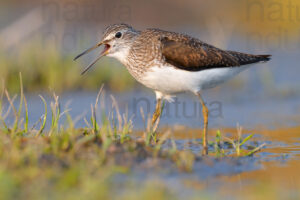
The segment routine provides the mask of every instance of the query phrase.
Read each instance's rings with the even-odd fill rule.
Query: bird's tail
[[[257,56],[260,60],[261,61],[266,62],[270,60],[271,60],[272,55],[257,55],[256,58]]]
[[[253,64],[253,63],[262,62],[266,62],[270,60],[271,59],[271,55],[255,55],[243,53],[233,51],[229,51],[227,52],[233,56],[233,57],[237,59],[240,65]]]

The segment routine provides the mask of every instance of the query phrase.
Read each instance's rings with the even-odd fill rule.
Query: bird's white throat
[[[110,57],[116,58],[118,60],[123,64],[126,65],[127,63],[128,56],[130,48],[129,45],[128,47],[124,47],[120,48],[119,49],[114,51],[114,52],[108,54],[107,56]]]

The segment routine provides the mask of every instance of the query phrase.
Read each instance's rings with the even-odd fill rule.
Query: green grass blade
[[[39,96],[43,102],[44,104],[45,113],[44,114],[42,124],[40,129],[38,133],[40,136],[42,134],[45,128],[47,117],[47,104],[44,98],[40,95]]]
[[[24,100],[25,112],[25,116],[24,131],[26,133],[28,133],[29,120],[28,113],[28,107],[26,98],[24,95]]]
[[[247,158],[247,156],[251,156],[258,152],[259,151],[264,147],[266,146],[266,143],[263,143],[263,144],[257,147],[245,155]]]
[[[253,134],[252,134],[248,136],[238,145],[241,146],[253,137]]]

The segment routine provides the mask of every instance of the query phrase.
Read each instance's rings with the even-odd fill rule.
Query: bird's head
[[[74,61],[75,60],[82,56],[103,45],[104,45],[104,49],[103,50],[100,54],[92,63],[88,65],[82,73],[83,74],[91,68],[101,57],[105,56],[114,57],[121,61],[121,62],[125,62],[129,50],[135,38],[139,33],[139,32],[134,29],[130,26],[126,24],[115,24],[107,27],[104,32],[101,41],[96,45],[88,49],[82,53],[75,57]]]

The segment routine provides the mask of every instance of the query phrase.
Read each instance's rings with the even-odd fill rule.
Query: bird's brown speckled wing
[[[202,42],[196,39],[190,37],[186,38],[182,37],[164,37],[160,39],[162,44],[162,53],[166,61],[171,64],[178,68],[190,71],[197,71],[214,68],[229,67],[240,66],[239,60],[232,55],[224,51]]]

